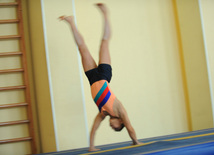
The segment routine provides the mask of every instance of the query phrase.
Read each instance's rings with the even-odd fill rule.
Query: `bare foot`
[[[105,14],[109,13],[108,12],[106,5],[102,3],[98,3],[96,4],[101,11]]]
[[[73,22],[74,17],[72,16],[60,16],[59,18],[60,20],[64,20],[68,22]]]

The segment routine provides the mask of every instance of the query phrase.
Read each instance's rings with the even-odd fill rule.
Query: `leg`
[[[73,33],[74,38],[76,43],[78,46],[82,60],[82,62],[83,68],[85,72],[92,69],[97,67],[97,66],[87,47],[82,36],[79,32],[75,25],[73,16],[67,16],[69,17],[63,16],[61,16],[60,19],[63,20],[67,21],[67,22],[70,26]]]
[[[99,64],[103,64],[101,63],[107,64],[111,64],[111,61],[109,49],[109,42],[111,35],[110,23],[109,22],[107,9],[105,5],[100,3],[97,4],[98,7],[101,11],[103,15],[104,19],[104,32],[103,37],[101,43],[99,54]]]

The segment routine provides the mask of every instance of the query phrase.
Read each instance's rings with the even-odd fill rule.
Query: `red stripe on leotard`
[[[99,105],[103,100],[109,91],[109,88],[107,86],[106,88],[102,94],[99,98],[96,103],[97,106],[99,106]]]

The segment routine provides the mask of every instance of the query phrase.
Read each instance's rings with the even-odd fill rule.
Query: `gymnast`
[[[98,2],[97,6],[101,11],[104,18],[104,32],[101,43],[99,54],[99,65],[97,66],[88,49],[81,34],[79,32],[75,25],[73,16],[64,16],[58,17],[62,20],[65,20],[70,26],[76,43],[78,46],[80,54],[82,59],[82,63],[84,71],[88,79],[90,84],[92,97],[97,106],[99,110],[98,114],[95,118],[91,131],[90,136],[90,144],[89,151],[96,151],[100,149],[95,148],[94,144],[94,140],[95,134],[100,124],[106,116],[110,116],[110,120],[109,120],[111,128],[117,131],[121,131],[125,126],[129,135],[133,142],[133,145],[137,145],[141,143],[137,140],[135,131],[131,124],[126,111],[124,107],[111,90],[109,86],[110,81],[112,76],[112,72],[110,55],[109,50],[109,41],[111,36],[111,32],[110,25],[108,17],[108,11],[106,5]]]

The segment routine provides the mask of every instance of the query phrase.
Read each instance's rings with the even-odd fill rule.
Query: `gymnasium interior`
[[[214,46],[213,42],[214,34],[214,0],[209,0],[0,0],[0,155],[55,154],[156,154],[184,155],[189,154],[214,154]],[[78,49],[69,27],[65,22],[58,19],[61,15],[73,15],[76,25],[83,36],[91,54],[98,63],[98,55],[103,29],[103,21],[99,11],[96,7],[95,3],[105,3],[108,8],[112,32],[110,43],[111,63],[113,75],[110,87],[125,107],[138,139],[142,144],[133,146],[126,129],[116,133],[110,128],[108,117],[103,121],[96,134],[95,144],[100,150],[96,152],[88,152],[90,132],[95,117],[99,111],[95,105],[91,96],[89,83],[82,68],[81,60]]]

